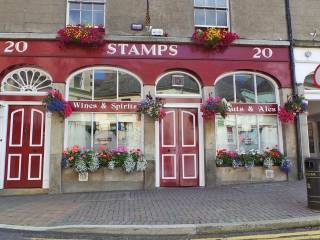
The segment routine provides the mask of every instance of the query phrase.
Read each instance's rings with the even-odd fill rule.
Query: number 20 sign
[[[21,53],[25,52],[28,48],[28,43],[25,41],[20,41],[16,42],[12,41],[8,41],[6,42],[5,43],[5,47],[3,51],[5,53],[12,53],[16,52]]]

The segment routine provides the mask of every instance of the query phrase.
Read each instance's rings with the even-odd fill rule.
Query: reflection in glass
[[[205,0],[195,0],[194,3],[195,6],[204,6]]]
[[[227,101],[234,102],[234,88],[233,79],[233,75],[229,75],[218,81],[218,82],[215,87],[215,96],[219,96],[225,98]]]
[[[260,143],[260,147],[261,151],[265,151],[267,147],[268,148],[278,148],[278,130],[277,123],[278,125],[277,117],[273,116],[259,115],[258,118],[259,123]]]
[[[225,11],[217,11],[217,26],[227,26],[227,12]]]
[[[239,147],[239,152],[242,153],[247,152],[251,150],[259,150],[258,140],[257,127],[257,117],[254,115],[240,115],[238,116],[237,117],[238,135]]]
[[[205,9],[195,9],[195,25],[205,25]]]
[[[83,72],[76,75],[71,79],[69,87],[69,100],[92,100],[92,86],[91,88],[92,82],[92,70],[87,70],[89,71],[83,71]]]
[[[213,26],[217,25],[216,18],[217,20],[216,12],[217,12],[216,10],[206,9],[206,20],[205,25],[211,25]]]
[[[91,148],[91,142],[92,120],[92,114],[90,113],[73,113],[68,119],[68,135],[67,140],[68,138],[68,144],[67,142],[68,147],[71,147],[75,145],[80,145],[80,147]]]
[[[129,148],[129,149],[136,148],[140,148],[141,146],[141,141],[140,143],[141,137],[141,122],[137,114],[118,114],[118,145],[121,146],[125,146]]]
[[[95,150],[99,150],[99,146],[102,145],[106,146],[108,149],[112,149],[116,147],[117,147],[117,130],[116,123],[117,121],[116,114],[95,114],[94,119],[93,125],[94,125],[93,137],[94,147]]]
[[[140,101],[141,97],[141,85],[139,81],[134,77],[131,75],[124,72],[119,72],[119,100],[122,101]]]
[[[191,77],[188,75],[181,73],[177,74],[168,74],[161,78],[156,87],[156,93],[159,94],[183,94],[181,95],[188,94],[200,94],[200,91],[198,83]],[[175,79],[177,79],[180,81],[175,81]]]
[[[235,74],[236,88],[236,102],[245,103],[252,103],[256,102],[255,91],[254,84],[254,80],[253,75],[249,74]]]
[[[257,91],[258,103],[275,103],[276,101],[276,99],[274,87],[269,81],[264,78],[257,76],[256,79]]]
[[[216,140],[217,138],[217,149],[227,149],[231,151],[235,151],[237,150],[236,129],[236,120],[235,115],[228,115],[225,119],[220,116],[221,115],[216,115],[217,135]]]
[[[90,24],[91,26],[92,24],[92,11],[82,11],[81,14],[81,24],[86,25]]]
[[[80,11],[76,10],[70,10],[69,15],[69,24],[74,25],[76,25],[80,23]]]
[[[94,70],[94,100],[105,100],[116,101],[117,99],[117,71],[111,70]]]

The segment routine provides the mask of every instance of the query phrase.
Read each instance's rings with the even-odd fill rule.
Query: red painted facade
[[[26,41],[28,47],[24,52],[19,52],[13,48],[8,50],[12,52],[6,52],[10,41],[0,41],[0,73],[2,77],[10,70],[20,66],[31,65],[39,67],[49,73],[53,78],[54,82],[64,83],[72,72],[85,67],[102,65],[118,67],[130,71],[140,77],[144,84],[153,85],[160,75],[171,70],[181,70],[189,72],[197,77],[203,86],[211,86],[217,78],[223,74],[234,71],[242,70],[255,71],[268,75],[277,81],[280,87],[290,87],[291,85],[289,66],[289,55],[287,47],[241,46],[232,46],[222,53],[217,53],[211,52],[199,46],[191,44],[164,44],[118,43],[126,46],[122,53],[120,48],[113,54],[108,54],[108,44],[117,44],[115,43],[107,43],[104,48],[92,49],[85,49],[78,47],[61,48],[57,41],[34,40]],[[158,52],[163,46],[170,50],[170,46],[175,46],[175,51],[171,52],[167,50],[163,52]],[[151,52],[141,52],[142,45]],[[130,51],[134,45],[140,52]],[[264,54],[256,54],[266,49],[270,49]],[[20,41],[15,39],[14,44]],[[156,51],[152,52],[153,46]]]

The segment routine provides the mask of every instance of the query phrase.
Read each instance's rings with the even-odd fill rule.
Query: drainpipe
[[[290,58],[290,67],[291,77],[293,89],[293,95],[299,95],[298,90],[296,82],[295,67],[295,61],[294,57],[293,44],[294,40],[293,39],[292,26],[291,15],[290,4],[290,0],[285,0],[286,15],[287,25],[288,36],[290,44],[290,50],[289,54]],[[304,178],[304,167],[303,163],[304,163],[303,159],[302,144],[301,124],[301,120],[300,113],[297,113],[296,118],[296,123],[295,128],[297,139],[296,137],[297,153],[298,175],[298,180],[303,180]]]

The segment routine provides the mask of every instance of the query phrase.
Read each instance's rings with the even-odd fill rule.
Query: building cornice
[[[296,47],[304,47],[315,48],[319,48],[320,46],[320,41],[304,40],[294,40],[293,46],[294,45]]]
[[[104,40],[119,42],[148,42],[181,43],[185,43],[187,44],[192,43],[192,39],[189,37],[165,37],[145,36],[141,36],[129,35],[125,36],[115,35],[108,35]],[[41,40],[55,40],[57,35],[52,33],[0,33],[0,39],[20,39]],[[239,45],[259,45],[282,46],[288,46],[290,45],[289,41],[283,40],[273,40],[243,39],[239,39],[234,42],[234,44]]]

